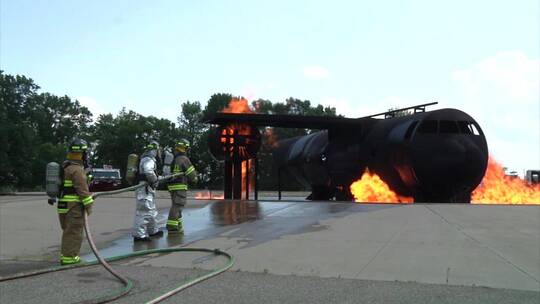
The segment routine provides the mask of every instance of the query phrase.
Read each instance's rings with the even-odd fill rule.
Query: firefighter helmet
[[[69,152],[80,153],[86,152],[88,149],[88,145],[86,141],[82,139],[78,138],[76,138],[72,140],[68,148]]]
[[[147,150],[159,150],[159,144],[156,140],[152,140],[147,144],[146,149]]]
[[[184,150],[190,147],[189,141],[185,139],[181,139],[176,142],[175,147],[177,149],[184,149]]]

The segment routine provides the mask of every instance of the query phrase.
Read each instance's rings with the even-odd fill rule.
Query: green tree
[[[203,112],[200,102],[197,101],[193,102],[187,101],[181,105],[181,113],[178,118],[179,128],[179,132],[181,136],[189,141],[191,146],[189,156],[199,175],[199,184],[196,186],[202,188],[209,187],[212,182],[209,174],[212,170],[210,164],[214,161],[208,150],[205,133],[208,128],[202,121]]]
[[[155,139],[163,146],[167,146],[171,147],[180,134],[174,123],[166,119],[157,118],[153,116],[145,117],[131,110],[122,109],[116,117],[110,114],[100,115],[95,125],[93,139],[96,144],[94,158],[94,162],[96,166],[109,165],[120,169],[124,177],[126,168],[127,156],[132,153],[142,154],[146,145],[151,139]]]
[[[2,122],[0,125],[0,138],[2,143],[0,146],[0,184],[6,187],[13,186],[17,187],[30,184],[32,171],[30,161],[34,157],[33,149],[33,145],[35,137],[31,124],[26,114],[28,100],[34,96],[39,88],[32,80],[23,76],[18,76],[6,75],[0,69],[0,118]]]
[[[222,110],[228,106],[233,96],[230,94],[219,93],[211,96],[207,103],[202,116],[202,121],[204,121],[208,120],[211,116],[212,115]]]
[[[0,185],[20,189],[31,188],[44,185],[44,164],[50,161],[61,161],[64,156],[64,151],[58,147],[63,146],[75,136],[87,135],[92,114],[76,101],[72,101],[68,96],[58,97],[48,93],[38,94],[39,86],[34,83],[32,79],[20,75],[14,76],[5,74],[0,70],[0,118],[2,122],[0,126],[0,139],[2,143],[0,147]]]
[[[200,102],[197,101],[193,102],[187,101],[181,105],[181,114],[178,118],[179,128],[181,133],[183,137],[187,139],[191,144],[193,146],[197,145],[203,132],[206,128],[205,124],[201,122],[203,114]]]

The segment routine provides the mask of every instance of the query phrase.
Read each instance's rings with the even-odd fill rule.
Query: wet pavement
[[[357,212],[368,212],[385,208],[400,207],[396,204],[374,205],[337,202],[310,202],[306,204],[298,204],[303,201],[281,201],[271,200],[253,201],[231,200],[197,200],[196,205],[190,204],[183,210],[183,219],[185,232],[182,236],[177,234],[169,235],[164,227],[167,219],[167,209],[159,209],[158,222],[161,230],[165,232],[163,237],[154,238],[149,242],[134,242],[132,237],[129,233],[114,241],[104,248],[100,248],[100,253],[105,257],[116,256],[142,250],[165,248],[177,246],[185,246],[190,243],[224,234],[231,236],[240,235],[245,238],[252,239],[245,247],[254,246],[290,234],[298,234],[326,229],[324,226],[315,226],[319,221],[334,217],[344,216]],[[84,260],[95,261],[95,256],[91,253],[81,256]],[[237,226],[243,223],[252,223],[248,226]],[[259,225],[258,220],[264,220]]]

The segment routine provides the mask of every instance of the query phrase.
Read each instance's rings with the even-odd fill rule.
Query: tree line
[[[0,191],[14,191],[43,190],[46,164],[52,161],[61,162],[65,157],[67,144],[75,137],[83,138],[90,142],[92,150],[91,157],[94,167],[109,165],[120,169],[124,177],[127,157],[130,153],[141,153],[146,143],[151,139],[157,139],[162,146],[173,147],[176,140],[184,137],[192,144],[190,158],[199,172],[199,184],[194,188],[223,189],[223,164],[212,156],[208,148],[208,140],[211,126],[203,123],[206,118],[228,106],[234,95],[222,93],[212,95],[203,108],[199,101],[186,101],[179,104],[177,121],[173,122],[167,119],[151,116],[145,116],[125,108],[115,115],[111,114],[102,114],[95,118],[88,108],[68,96],[58,96],[48,93],[39,92],[40,88],[32,79],[19,75],[9,75],[0,70],[0,173]],[[274,103],[268,100],[259,99],[251,102],[251,107],[256,113],[275,114],[337,116],[334,107],[313,106],[309,100],[302,100],[290,97],[283,102]],[[271,144],[268,137],[264,136],[267,130],[262,128],[262,144],[259,154],[259,189],[270,190],[277,189],[277,173],[272,165]],[[303,129],[287,129],[275,128],[272,133],[275,138],[281,139],[308,134],[311,130]],[[297,190],[303,188],[289,177],[285,177],[285,190]]]

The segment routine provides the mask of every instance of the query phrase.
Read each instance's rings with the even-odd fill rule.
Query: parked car
[[[108,169],[92,168],[89,174],[90,184],[89,188],[91,192],[109,191],[118,189],[122,187],[122,181],[120,171],[119,169]]]

